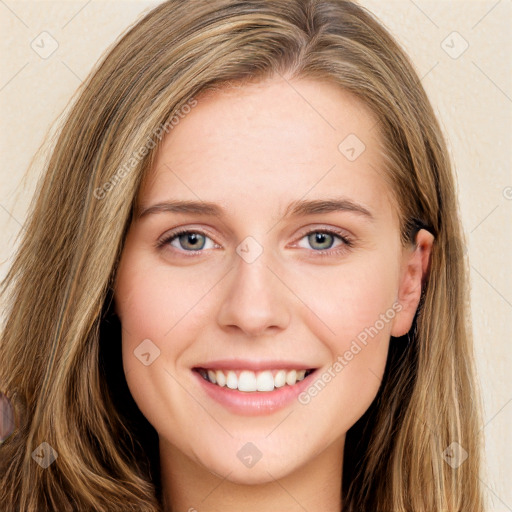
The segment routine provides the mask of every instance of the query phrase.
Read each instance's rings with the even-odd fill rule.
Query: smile
[[[203,379],[218,386],[249,393],[260,392],[271,392],[276,389],[288,386],[293,386],[298,382],[303,380],[315,370],[313,369],[306,370],[302,369],[286,370],[282,369],[266,370],[257,372],[250,370],[229,370],[196,368],[195,370],[201,375]]]

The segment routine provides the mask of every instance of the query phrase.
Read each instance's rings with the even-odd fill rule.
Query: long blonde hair
[[[419,79],[404,52],[371,14],[353,2],[338,0],[169,0],[156,7],[131,29],[111,49],[86,80],[66,120],[51,155],[14,262],[2,287],[8,306],[0,350],[0,388],[17,408],[18,429],[0,446],[0,501],[5,510],[92,510],[157,512],[161,507],[154,433],[136,408],[122,405],[126,390],[120,363],[119,331],[110,315],[114,277],[140,185],[161,143],[157,136],[199,93],[231,83],[242,83],[276,76],[329,81],[356,95],[377,114],[386,152],[386,173],[399,209],[403,244],[413,242],[418,228],[428,229],[435,237],[429,275],[411,332],[392,341],[385,374],[376,401],[347,434],[342,487],[343,512],[378,511],[444,511],[483,512],[479,478],[480,452],[478,395],[475,386],[463,242],[451,168],[442,133]],[[32,460],[32,452],[45,441],[59,454],[46,470]],[[457,467],[447,462],[446,451],[460,446],[469,457]],[[133,433],[142,428],[148,435],[140,442]]]

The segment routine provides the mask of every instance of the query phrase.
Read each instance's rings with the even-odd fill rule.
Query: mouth
[[[297,397],[311,384],[319,370],[299,362],[277,360],[271,361],[239,359],[226,359],[201,363],[191,369],[204,395],[229,411],[237,415],[250,416],[272,414],[277,411],[292,406],[297,403]]]
[[[192,370],[197,372],[204,380],[218,387],[236,390],[246,393],[268,393],[280,388],[292,387],[306,378],[315,371],[315,368],[305,369],[268,369],[260,371],[255,371],[247,369],[221,369],[197,367]]]

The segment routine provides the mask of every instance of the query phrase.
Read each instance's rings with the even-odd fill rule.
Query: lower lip
[[[310,385],[312,377],[316,374],[316,370],[300,381],[292,386],[286,385],[268,392],[244,392],[231,389],[226,386],[222,387],[205,380],[198,372],[193,371],[200,384],[208,396],[222,405],[235,414],[251,416],[270,414],[289,405]]]

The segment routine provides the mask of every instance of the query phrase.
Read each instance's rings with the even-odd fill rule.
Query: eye
[[[183,230],[182,231],[174,232],[167,235],[160,241],[158,243],[158,247],[162,247],[166,245],[169,245],[179,250],[183,250],[188,252],[193,251],[200,251],[203,249],[215,248],[215,244],[212,239],[207,236],[206,234],[199,231]]]
[[[352,246],[351,242],[347,237],[336,231],[324,229],[320,230],[314,230],[307,233],[300,239],[298,246],[308,249],[311,248],[316,252],[323,254],[326,253],[335,253],[343,251]],[[333,248],[337,249],[331,251]]]

